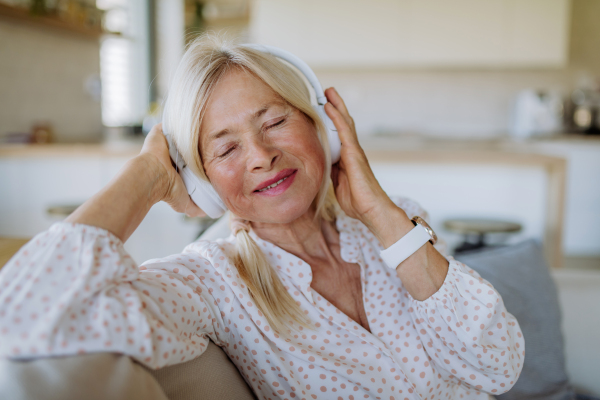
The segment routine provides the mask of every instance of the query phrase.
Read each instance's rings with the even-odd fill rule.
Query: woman
[[[427,243],[392,270],[383,265],[378,252],[391,246],[414,227],[410,219],[418,213],[427,219],[425,211],[407,197],[392,201],[380,187],[357,140],[353,121],[337,91],[328,88],[326,111],[335,124],[342,142],[341,160],[331,171],[322,122],[312,109],[306,86],[290,69],[270,56],[204,36],[192,43],[181,61],[165,109],[165,121],[185,160],[196,174],[208,178],[234,216],[231,237],[213,242],[197,241],[178,254],[136,265],[122,247],[155,202],[166,201],[176,210],[193,216],[204,214],[190,199],[169,157],[166,142],[159,125],[148,135],[140,155],[131,160],[110,184],[66,219],[33,239],[0,273],[0,356],[16,358],[104,351],[127,354],[149,367],[157,368],[194,359],[204,352],[209,339],[224,349],[259,398],[360,398],[483,398],[509,390],[521,371],[525,345],[516,319],[507,312],[498,293],[474,271]]]

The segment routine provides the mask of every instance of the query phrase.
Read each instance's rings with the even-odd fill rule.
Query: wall
[[[156,39],[156,51],[157,73],[156,79],[154,83],[158,97],[162,100],[165,99],[171,79],[184,52],[185,40],[183,33],[185,32],[184,9],[184,1],[177,2],[169,0],[156,0],[156,31],[155,35]]]
[[[85,90],[86,79],[99,75],[99,45],[98,40],[77,37],[71,34],[0,19],[0,135],[12,132],[28,132],[33,124],[38,121],[49,122],[54,128],[56,140],[64,142],[69,141],[86,142],[99,139],[102,131],[101,110],[100,103],[92,98]]]
[[[571,31],[572,38],[570,48],[571,68],[577,71],[584,71],[596,73],[597,78],[600,73],[600,2],[596,0],[573,0]]]
[[[571,76],[558,71],[435,70],[404,71],[315,71],[324,87],[335,86],[345,100],[361,135],[378,134],[415,133],[443,137],[490,137],[504,134],[508,130],[511,101],[517,92],[525,88],[543,88],[567,92],[571,85]]]
[[[446,137],[489,137],[507,134],[509,124],[509,117],[513,99],[520,90],[529,88],[554,90],[566,95],[585,77],[600,78],[600,0],[572,0],[569,66],[561,69],[502,69],[498,68],[480,69],[431,69],[315,70],[324,87],[335,86],[345,99],[354,117],[361,136],[376,133],[415,133]],[[370,29],[366,20],[363,29]]]

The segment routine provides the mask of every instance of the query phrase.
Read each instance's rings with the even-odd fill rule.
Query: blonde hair
[[[170,133],[184,160],[194,173],[205,180],[209,180],[204,170],[199,149],[199,139],[202,120],[209,98],[220,78],[233,68],[240,68],[253,74],[260,79],[289,104],[305,114],[313,123],[325,153],[326,167],[320,189],[313,203],[316,208],[316,216],[332,222],[335,217],[337,202],[330,179],[331,165],[327,135],[322,120],[311,104],[310,93],[301,77],[290,67],[271,55],[233,43],[213,34],[204,34],[190,43],[176,70],[164,108],[163,128]],[[294,323],[310,329],[310,322],[296,301],[290,295],[261,250],[245,228],[236,231],[236,252],[230,256],[240,275],[246,284],[253,299],[273,329],[283,335],[290,332]]]

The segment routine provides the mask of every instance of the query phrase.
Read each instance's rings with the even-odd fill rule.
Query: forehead
[[[284,102],[278,94],[260,79],[250,72],[240,68],[235,68],[228,71],[223,74],[214,88],[206,106],[203,121],[210,125],[217,122],[219,119],[222,124],[221,118],[225,116],[229,117],[240,116],[244,114],[251,114],[257,110],[253,109],[269,103]],[[218,117],[215,121],[213,117]]]

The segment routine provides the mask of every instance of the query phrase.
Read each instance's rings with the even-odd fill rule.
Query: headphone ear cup
[[[175,164],[180,175],[185,185],[187,191],[193,202],[211,218],[217,218],[224,214],[227,210],[226,206],[211,184],[195,175],[187,166],[183,158],[178,151],[170,134],[164,133],[169,149],[170,157]]]
[[[321,118],[325,127],[326,127],[332,164],[337,162],[340,158],[341,152],[341,142],[336,128],[333,122],[330,118],[326,113],[324,109],[324,105],[318,105],[313,106]]]
[[[226,206],[211,184],[210,183],[199,178],[198,178],[187,166],[180,170],[180,175],[193,202],[209,216],[214,219],[223,215],[227,210]]]

